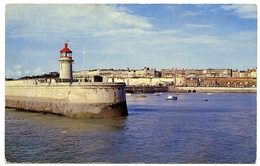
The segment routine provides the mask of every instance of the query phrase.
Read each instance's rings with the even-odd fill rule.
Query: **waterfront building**
[[[240,70],[242,71],[236,70],[232,70],[232,77],[237,78],[237,77],[242,78],[251,78],[256,79],[257,77],[257,67],[256,69],[254,68],[252,69],[247,69],[247,71],[245,70]]]
[[[175,70],[171,69],[161,69],[161,77],[167,78],[171,78],[175,77]]]
[[[185,69],[184,68],[182,69],[175,69],[175,77],[178,78],[182,78],[186,76],[185,73]]]
[[[221,77],[211,77],[207,78],[199,78],[199,81],[198,86],[203,87],[256,87],[256,79],[246,78],[242,78],[236,77],[238,78],[228,77],[229,78]]]
[[[215,87],[217,84],[217,79],[215,78],[200,78],[199,80],[199,84],[198,82],[199,86],[204,87]]]
[[[214,69],[210,68],[208,69],[204,69],[202,72],[202,77],[231,77],[232,75],[232,69]]]
[[[231,69],[214,69],[208,68],[210,69],[162,69],[162,77],[184,77],[182,76],[189,77],[223,77],[231,77],[232,71]]]
[[[156,72],[156,69],[150,69],[149,67],[145,67],[142,69],[135,70],[135,77],[155,77],[156,75],[155,76]]]
[[[159,77],[161,73],[157,72],[156,73],[156,69],[150,69],[147,67],[142,68],[144,69],[130,70],[129,68],[125,69],[103,69],[89,70],[77,71],[73,72],[73,77],[79,79],[85,78],[85,79],[89,78],[90,82],[93,76],[98,75],[103,77],[114,78],[137,78],[135,77],[142,78],[148,78]]]
[[[241,72],[240,70],[239,77],[249,77],[249,72],[244,70],[243,70]]]
[[[250,73],[249,77],[250,75],[250,78],[256,78],[257,76],[257,69],[248,69],[249,74]]]
[[[114,70],[112,75],[109,75],[109,77],[122,78],[131,78],[135,77],[135,70],[131,70],[128,68],[126,69],[122,69]]]
[[[239,77],[239,72],[236,68],[236,70],[232,70],[232,77]]]
[[[185,72],[185,76],[188,77],[202,77],[203,73],[203,70],[199,69],[186,69]]]
[[[184,83],[186,87],[187,86],[192,87],[197,87],[198,85],[198,78],[194,77],[189,77],[191,78],[186,78]]]

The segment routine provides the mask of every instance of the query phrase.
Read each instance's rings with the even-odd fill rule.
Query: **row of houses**
[[[147,85],[152,85],[155,80],[158,82],[157,80],[166,79],[169,83],[169,85],[180,86],[187,86],[198,87],[196,86],[205,87],[255,87],[257,83],[257,69],[250,69],[241,71],[237,70],[227,69],[174,69],[163,69],[160,71],[158,71],[154,68],[151,69],[147,67],[142,68],[144,69],[130,70],[129,68],[125,69],[108,69],[86,70],[73,72],[73,78],[80,81],[85,82],[93,82],[97,81],[97,76],[99,77],[98,81],[110,82],[109,81],[115,82],[120,81],[125,81],[127,85],[135,85],[144,84],[145,81]],[[150,80],[147,83],[147,79]]]
[[[224,69],[210,69],[212,68],[206,69],[161,69],[161,71],[157,71],[156,68],[154,68],[144,67],[143,69],[131,70],[129,68],[125,69],[116,69],[118,70],[110,69],[85,70],[73,72],[73,77],[75,78],[79,78],[91,76],[96,75],[118,78],[152,78],[156,77],[169,78],[213,78],[219,77],[230,78],[232,77],[235,78],[239,77],[240,78],[256,78],[257,76],[257,69],[240,70]]]
[[[146,78],[161,77],[161,73],[160,71],[156,71],[156,67],[151,69],[147,67],[142,68],[144,69],[128,69],[130,68],[124,69],[102,69],[90,70],[74,71],[73,74],[73,78],[78,78],[91,76],[96,75],[105,76],[110,78],[114,77],[115,78]]]
[[[238,71],[240,70],[224,69],[214,69],[208,68],[210,69],[162,69],[161,73],[162,73],[161,77],[178,77],[176,78],[182,77],[193,78],[191,77],[200,78],[202,77],[207,78],[223,77],[227,78],[234,77],[232,78],[239,77],[245,77],[256,78],[257,76],[257,69],[252,69],[244,70]]]
[[[241,87],[239,88],[248,87],[255,87],[257,86],[257,82],[256,78],[250,78],[236,77],[223,78],[225,77],[219,78],[221,77],[210,78],[210,77],[208,78],[185,78],[185,79],[182,86],[195,87]]]

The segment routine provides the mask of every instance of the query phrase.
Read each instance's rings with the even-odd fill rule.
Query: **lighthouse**
[[[72,79],[72,62],[75,60],[72,60],[72,52],[68,47],[68,43],[66,43],[68,42],[64,43],[64,47],[61,51],[60,49],[60,60],[59,58],[60,66],[60,76],[59,78],[64,81],[72,81],[73,77]]]

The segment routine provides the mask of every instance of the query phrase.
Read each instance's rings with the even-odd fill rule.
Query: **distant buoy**
[[[208,99],[205,99],[205,101],[208,101]]]

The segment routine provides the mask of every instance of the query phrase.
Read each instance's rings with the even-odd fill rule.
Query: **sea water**
[[[167,92],[159,96],[153,96],[153,94],[146,94],[146,98],[136,98],[136,95],[127,96],[127,101],[129,116],[125,117],[111,118],[81,118],[79,119],[47,114],[23,112],[7,108],[5,110],[5,158],[7,162],[16,163],[255,163],[256,159],[256,94],[247,94],[215,93],[211,95],[204,93],[189,93],[173,94],[179,98],[176,100],[166,100]]]

